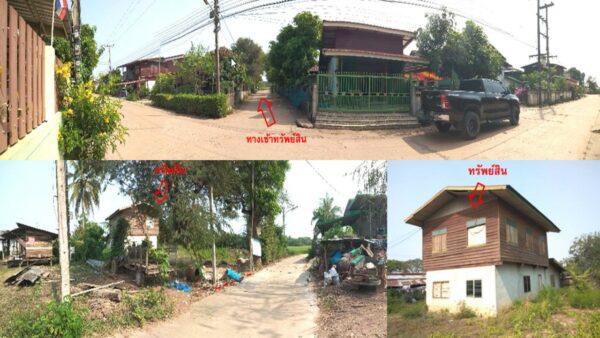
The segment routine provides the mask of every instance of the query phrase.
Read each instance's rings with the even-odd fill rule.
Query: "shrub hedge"
[[[221,118],[226,116],[229,114],[229,110],[227,96],[224,94],[200,95],[188,94],[178,94],[174,95],[170,94],[156,94],[152,96],[153,104],[158,107],[174,111],[181,114],[193,115],[210,118]]]

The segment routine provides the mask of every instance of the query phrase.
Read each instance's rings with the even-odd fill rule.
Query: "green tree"
[[[84,228],[86,223],[87,215],[93,213],[94,208],[99,206],[99,195],[101,191],[101,185],[102,179],[99,175],[97,167],[95,168],[93,162],[87,161],[70,161],[69,164],[73,169],[67,173],[68,187],[70,195],[69,200],[70,204],[74,206],[75,213],[83,218],[83,223]]]
[[[75,250],[74,255],[74,260],[84,261],[88,259],[102,259],[103,250],[104,250],[106,246],[104,229],[102,229],[97,223],[88,222],[88,223],[80,225],[76,230],[71,239],[71,242]]]
[[[570,257],[567,260],[567,267],[578,274],[583,274],[588,273],[591,278],[596,284],[600,286],[600,232],[595,232],[590,234],[584,235],[574,240],[569,250]]]
[[[104,74],[99,75],[98,83],[97,92],[101,94],[106,95],[117,96],[119,92],[119,84],[121,81],[121,74],[119,70],[115,70]]]
[[[472,21],[468,20],[462,32],[456,31],[456,23],[454,15],[445,10],[440,14],[433,14],[427,15],[428,22],[426,26],[417,30],[417,45],[420,55],[430,60],[430,69],[443,76],[452,77],[455,73],[461,78],[495,78],[500,75],[504,60],[503,56],[492,46],[482,28]]]
[[[326,222],[333,221],[341,215],[342,211],[340,207],[334,205],[334,199],[327,193],[325,197],[320,199],[320,203],[318,207],[313,211],[312,223],[314,224],[313,233],[313,238],[312,242],[311,249],[309,256],[314,257],[317,253],[317,241],[318,237],[323,231],[320,225]]]
[[[192,46],[190,50],[185,55],[183,59],[176,64],[176,73],[178,77],[180,77],[184,84],[190,86],[193,94],[202,94],[206,85],[214,70],[214,56],[209,53],[201,46],[196,47]]]
[[[596,79],[592,77],[588,77],[587,84],[589,91],[592,94],[598,94],[600,93],[600,89],[597,82],[596,83]]]
[[[81,26],[81,70],[82,81],[86,82],[92,79],[94,69],[95,69],[104,51],[103,47],[99,48],[95,39],[96,27],[86,24]],[[69,63],[74,64],[74,57],[73,53],[74,47],[70,41],[62,37],[55,37],[54,40],[55,55],[64,63]],[[50,36],[44,36],[45,43],[50,45]]]
[[[240,61],[246,68],[249,81],[252,90],[255,91],[258,85],[262,81],[262,77],[265,71],[266,56],[261,47],[252,40],[248,38],[239,38],[232,46],[233,53],[239,55]]]
[[[585,84],[586,74],[574,67],[571,67],[567,72],[571,78],[571,79],[576,80],[578,81],[580,86],[584,86]]]
[[[422,261],[421,259],[413,259],[405,261],[393,260],[387,259],[387,267],[388,271],[398,271],[406,273],[414,273],[423,272]]]
[[[294,18],[293,23],[283,28],[278,35],[276,40],[270,43],[270,51],[267,57],[267,75],[270,82],[280,87],[294,87],[306,85],[308,82],[308,70],[317,64],[321,40],[322,22],[320,18],[308,12],[302,12]]]

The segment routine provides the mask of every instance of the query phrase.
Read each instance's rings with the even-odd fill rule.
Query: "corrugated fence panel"
[[[14,145],[18,140],[18,121],[17,117],[18,101],[17,53],[18,47],[17,43],[18,39],[18,15],[15,9],[9,6],[9,45],[8,43],[9,61],[8,87],[9,91],[9,115],[8,119],[9,129],[9,144]]]
[[[32,60],[33,64],[33,74],[32,78],[33,82],[33,94],[32,98],[33,102],[32,121],[32,128],[35,129],[38,125],[39,101],[39,84],[38,80],[39,72],[39,47],[37,41],[37,36],[34,32],[32,35],[32,40],[33,50],[32,48],[33,56]]]
[[[8,146],[8,134],[7,121],[8,117],[5,110],[5,105],[8,99],[7,94],[7,53],[3,52],[0,52],[0,153],[4,152]],[[7,51],[8,31],[8,5],[7,0],[0,0],[0,51]]]
[[[19,19],[19,35],[18,66],[18,91],[19,95],[18,102],[18,118],[19,122],[18,127],[18,135],[21,140],[27,134],[26,129],[26,69],[25,65],[26,57],[26,22],[21,16]]]

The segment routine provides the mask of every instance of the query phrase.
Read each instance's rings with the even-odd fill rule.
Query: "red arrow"
[[[485,189],[485,185],[481,183],[478,182],[475,188],[471,194],[469,194],[469,201],[471,205],[472,208],[475,208],[484,203],[483,196]],[[476,198],[477,192],[479,187],[481,187],[481,191],[479,192],[479,196],[478,200],[474,203],[475,196]]]
[[[167,200],[167,193],[169,189],[169,185],[168,181],[164,180],[162,180],[158,188],[155,192],[155,200],[157,204],[160,204]],[[162,195],[162,196],[159,195],[163,194]]]
[[[265,98],[260,98],[259,104],[258,105],[257,112],[263,113],[262,114],[264,119],[267,126],[268,127],[270,127],[276,124],[276,120],[275,116],[272,111],[272,102],[268,100]],[[264,102],[266,102],[268,107],[270,117],[267,117],[267,115],[262,108],[263,101]]]

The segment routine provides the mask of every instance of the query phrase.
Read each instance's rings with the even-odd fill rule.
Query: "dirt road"
[[[294,121],[302,115],[282,98],[271,94],[261,93],[273,101],[273,108],[277,121],[275,126],[267,128],[260,113],[255,112],[260,96],[252,96],[243,106],[230,116],[219,120],[210,120],[178,115],[140,103],[123,102],[124,121],[129,130],[129,136],[125,145],[121,145],[115,153],[108,155],[108,159],[171,159],[175,160],[208,159],[390,159],[488,159],[492,160],[507,159],[563,159],[600,159],[600,135],[591,131],[600,128],[600,96],[596,95],[541,110],[536,108],[524,108],[521,115],[521,124],[513,128],[506,122],[483,125],[480,137],[474,141],[464,141],[456,130],[442,136],[433,127],[415,130],[361,131],[339,131],[298,128]],[[297,132],[307,137],[307,144],[247,144],[247,136],[279,135],[283,133],[290,135]]]
[[[121,338],[163,337],[306,337],[315,335],[318,310],[315,295],[307,282],[308,266],[303,256],[292,256],[262,270],[239,284],[224,291],[210,296],[191,306],[190,311],[170,321],[150,325],[139,331],[125,333],[117,336]]]

